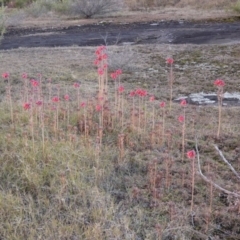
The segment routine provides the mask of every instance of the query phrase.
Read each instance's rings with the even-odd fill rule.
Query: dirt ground
[[[73,19],[64,17],[60,17],[52,14],[37,18],[26,17],[12,22],[9,26],[0,47],[0,49],[9,49],[23,47],[42,47],[77,46],[97,46],[103,44],[111,45],[140,44],[209,44],[235,43],[240,41],[239,17],[234,15],[233,12],[227,11],[225,9],[217,10],[196,9],[188,7],[182,8],[166,8],[148,11],[126,11],[105,18],[85,19]]]
[[[27,17],[25,16],[24,18],[20,16],[15,17],[16,21],[12,21],[10,25],[11,26],[22,28],[57,28],[62,27],[83,25],[96,24],[102,21],[115,24],[122,24],[140,22],[164,21],[177,20],[195,21],[208,20],[212,20],[216,21],[224,19],[230,19],[239,16],[231,11],[224,8],[220,9],[198,9],[191,7],[186,7],[186,6],[182,8],[176,7],[159,8],[155,10],[147,11],[124,11],[103,17],[99,17],[90,19],[86,19],[66,17],[61,17],[56,15],[52,13],[37,18]]]
[[[125,89],[126,97],[132,89],[145,88],[150,95],[154,95],[158,106],[160,102],[169,100],[169,83],[168,78],[169,68],[166,64],[166,58],[170,57],[174,58],[173,71],[173,99],[195,92],[217,92],[213,82],[218,78],[225,80],[224,92],[240,92],[240,66],[239,21],[226,13],[226,19],[217,20],[219,15],[187,14],[170,11],[166,17],[163,12],[156,18],[152,18],[148,15],[137,15],[127,19],[129,24],[117,24],[127,18],[120,16],[114,20],[99,19],[87,20],[59,20],[40,19],[32,21],[26,19],[17,27],[9,29],[1,46],[0,53],[0,73],[9,72],[13,97],[21,99],[23,82],[21,76],[24,71],[30,79],[38,79],[40,73],[45,86],[51,77],[53,90],[62,85],[59,95],[63,97],[66,89],[73,89],[73,83],[77,81],[81,83],[80,96],[83,100],[95,97],[98,86],[97,68],[94,64],[96,45],[103,42],[82,45],[74,41],[80,37],[91,37],[94,33],[98,40],[108,31],[112,31],[111,39],[119,40],[122,44],[109,44],[107,48],[109,73],[121,68],[123,72],[121,82]],[[30,228],[41,238],[50,238],[54,234],[53,239],[60,239],[65,231],[66,224],[58,223],[55,219],[64,219],[67,215],[67,225],[76,229],[90,227],[86,223],[96,215],[101,224],[103,217],[99,212],[89,212],[89,202],[95,198],[97,208],[106,209],[106,219],[113,205],[107,204],[103,189],[110,189],[109,194],[118,208],[112,214],[114,220],[106,223],[106,229],[110,232],[119,225],[119,234],[122,233],[123,225],[141,239],[157,239],[155,234],[157,226],[162,226],[164,239],[172,239],[179,235],[181,239],[239,239],[239,215],[235,210],[231,210],[226,195],[214,189],[213,195],[213,207],[209,230],[205,230],[206,221],[210,202],[208,185],[196,175],[196,217],[193,223],[189,221],[190,199],[190,170],[189,161],[181,162],[181,129],[176,117],[183,113],[178,103],[173,102],[174,112],[168,116],[165,129],[170,129],[169,133],[174,135],[172,149],[174,162],[171,168],[171,188],[163,189],[159,205],[154,205],[149,179],[148,164],[153,162],[163,174],[168,166],[165,149],[158,147],[150,150],[148,141],[137,142],[133,137],[133,147],[129,147],[129,158],[120,166],[114,166],[112,138],[106,139],[106,144],[110,142],[109,159],[103,155],[101,162],[101,170],[103,174],[110,173],[100,184],[101,194],[96,195],[95,188],[91,189],[93,197],[82,198],[86,187],[93,171],[93,157],[85,154],[81,145],[74,153],[69,168],[68,148],[59,147],[51,149],[51,153],[60,152],[67,164],[61,164],[57,154],[55,159],[51,157],[46,166],[50,174],[53,169],[57,180],[45,191],[42,184],[47,175],[39,166],[28,175],[29,169],[18,179],[12,170],[20,167],[18,148],[14,137],[9,138],[9,119],[3,117],[4,129],[8,135],[2,139],[3,160],[2,177],[5,189],[23,185],[30,186],[28,194],[16,194],[21,201],[11,201],[13,195],[2,193],[7,196],[2,203],[6,203],[2,216],[10,216],[8,221],[2,221],[5,225],[14,226],[17,218],[12,219],[15,213],[18,218],[18,212],[14,209],[20,209],[26,216],[16,229],[15,236],[26,231],[26,236]],[[239,173],[239,128],[240,110],[235,107],[223,107],[222,135],[220,139],[216,139],[218,108],[214,106],[198,106],[188,105],[186,114],[189,125],[186,141],[186,150],[194,148],[194,137],[198,136],[203,170],[220,185],[234,192],[239,192],[239,185],[233,174],[222,162],[212,145],[217,144]],[[71,187],[65,189],[62,196],[56,194],[55,187],[60,190],[59,177],[66,168],[68,185],[79,175],[79,191],[73,192]],[[29,199],[31,191],[40,193],[39,207]],[[71,202],[68,207],[56,205],[58,195]],[[1,80],[0,85],[0,101],[4,99],[7,81]],[[32,166],[32,156],[20,145],[26,153],[26,167]],[[99,239],[98,231],[94,232],[94,228],[89,229],[89,239]],[[131,189],[139,189],[141,194],[136,199],[131,196]],[[49,193],[51,201],[41,202],[42,193]],[[70,44],[56,46],[56,42],[62,37]],[[77,210],[84,212],[87,208],[87,214],[81,221]],[[109,77],[109,92],[114,91],[114,83]],[[78,239],[75,232],[66,236]],[[32,222],[29,212],[39,221]],[[83,155],[85,160],[80,162],[77,156]],[[134,44],[123,44],[124,41],[134,41]],[[161,35],[166,36],[166,41],[161,41]],[[5,169],[10,173],[5,180]],[[124,222],[119,221],[119,216],[124,216]],[[128,39],[123,36],[128,33],[132,38]],[[86,202],[86,208],[81,208],[82,202]],[[75,194],[80,200],[79,206],[75,198]],[[86,166],[91,166],[90,171],[85,171]],[[120,28],[123,33],[117,39]],[[36,182],[38,188],[31,190]],[[101,21],[110,23],[97,25]],[[33,176],[39,171],[42,175]],[[134,31],[139,34],[132,37]],[[43,161],[39,154],[39,163]],[[71,171],[73,178],[68,177]],[[75,40],[71,38],[76,34]],[[55,230],[51,227],[57,225]],[[16,179],[14,184],[11,179]],[[95,238],[91,233],[96,233]],[[25,164],[21,164],[23,170]],[[4,233],[8,234],[8,228]],[[30,49],[28,43],[32,44]],[[49,44],[47,48],[44,44]],[[24,122],[24,127],[28,127]]]
[[[93,64],[95,46],[105,43],[103,38],[107,38],[109,61],[109,72],[113,71],[118,68],[123,68],[123,79],[127,89],[142,87],[149,89],[160,99],[166,99],[168,95],[168,86],[166,64],[166,57],[173,57],[175,61],[174,66],[175,81],[174,86],[174,97],[178,97],[189,93],[202,91],[207,92],[215,91],[213,82],[217,77],[226,80],[226,91],[233,92],[240,91],[239,73],[240,65],[240,47],[238,43],[240,39],[240,25],[234,16],[225,11],[214,10],[201,12],[191,9],[185,16],[186,21],[181,19],[181,14],[185,14],[183,9],[166,10],[155,13],[142,13],[142,15],[132,12],[132,17],[120,16],[108,19],[74,20],[64,19],[54,22],[54,18],[48,18],[31,21],[27,18],[20,26],[9,29],[1,46],[0,55],[1,59],[0,72],[8,71],[11,75],[12,81],[18,82],[22,72],[26,72],[34,78],[39,72],[46,78],[51,78],[56,82],[60,81],[71,82],[79,80],[88,93],[95,89],[97,77],[96,70]],[[104,20],[105,24],[95,24]],[[119,24],[126,20],[129,24]],[[217,16],[223,16],[220,22]],[[130,41],[135,44],[123,44]],[[108,23],[109,19],[116,22]],[[168,20],[170,21],[161,21],[160,19]]]

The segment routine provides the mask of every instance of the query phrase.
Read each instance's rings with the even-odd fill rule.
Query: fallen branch
[[[214,145],[215,148],[218,152],[222,159],[229,167],[232,171],[237,177],[238,178],[240,179],[240,176],[232,166],[227,160],[224,156],[220,149],[216,146],[218,145]]]
[[[201,177],[207,182],[211,184],[216,188],[226,193],[227,194],[231,195],[237,198],[240,198],[240,195],[236,193],[229,191],[223,188],[209,179],[202,173],[200,161],[200,157],[198,147],[197,137],[195,140],[195,144],[197,156],[198,166],[198,170]]]

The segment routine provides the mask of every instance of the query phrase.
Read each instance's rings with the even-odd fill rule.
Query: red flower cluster
[[[125,89],[122,85],[118,87],[118,91],[119,93],[123,93]]]
[[[10,74],[8,72],[4,72],[3,74],[2,72],[2,77],[5,79],[9,78]]]
[[[105,54],[106,47],[104,46],[99,46],[95,52],[96,56],[96,58],[94,62],[94,65],[98,66],[102,61],[107,59],[108,57],[106,53]]]
[[[166,61],[166,63],[172,65],[174,61],[174,59],[172,58],[167,58]]]
[[[102,54],[102,52],[106,50],[106,46],[102,46],[104,45],[100,46],[96,49],[95,54],[98,56]]]
[[[225,86],[225,82],[224,81],[220,79],[217,79],[214,81],[214,85],[218,87],[222,87]]]
[[[74,88],[79,88],[80,87],[80,83],[76,82],[73,84]]]
[[[59,97],[55,96],[51,99],[53,100],[51,101],[56,103],[60,101]]]
[[[102,108],[101,105],[97,104],[99,105],[96,105],[96,111],[99,111],[97,112],[101,111]]]
[[[178,121],[181,123],[183,123],[185,120],[184,116],[182,115],[181,114],[178,118]]]
[[[184,107],[187,105],[187,102],[184,98],[182,101],[181,99],[180,105]]]
[[[38,106],[42,106],[43,105],[43,101],[39,100],[36,102],[37,107]]]
[[[31,106],[31,104],[26,102],[26,103],[23,104],[23,108],[26,110],[29,110]]]
[[[80,107],[84,108],[86,105],[85,101],[84,103],[83,101],[80,105]]]
[[[134,97],[136,94],[135,90],[132,90],[129,94],[130,97]]]
[[[27,77],[27,73],[22,73],[22,77],[23,79],[27,79],[28,75]]]
[[[191,150],[187,152],[187,157],[190,159],[194,159],[196,155],[195,151],[193,150]]]
[[[153,102],[155,100],[155,96],[151,96],[149,99],[150,102]]]
[[[104,70],[102,68],[98,68],[98,75],[100,76],[104,75]]]
[[[140,97],[144,97],[147,96],[147,91],[143,89],[135,89],[137,90],[132,90],[129,95],[132,97],[136,96],[136,95]]]
[[[137,89],[136,91],[136,95],[141,96],[139,97],[143,97],[147,96],[147,91],[143,89]]]
[[[118,79],[116,78],[122,74],[122,70],[120,69],[119,69],[114,72],[110,74],[111,78],[115,80],[116,79]]]
[[[32,87],[38,87],[39,86],[39,82],[37,80],[33,79],[30,80]]]
[[[167,105],[166,104],[165,102],[161,102],[160,105],[161,108],[163,108]]]
[[[65,101],[69,101],[70,98],[68,94],[64,95],[64,97]]]

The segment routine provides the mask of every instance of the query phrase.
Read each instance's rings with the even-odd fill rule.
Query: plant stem
[[[194,200],[194,193],[195,179],[195,159],[196,158],[192,159],[192,192],[191,196],[192,194],[191,203],[191,214],[193,212]]]

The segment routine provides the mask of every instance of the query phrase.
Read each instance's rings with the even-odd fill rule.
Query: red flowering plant
[[[184,123],[185,119],[183,115],[181,115],[178,117],[178,121],[181,123]]]
[[[125,89],[124,86],[120,85],[118,88],[118,90],[119,94],[123,93]]]
[[[2,78],[7,79],[9,78],[10,74],[8,72],[4,72],[3,74],[2,72]]]
[[[196,155],[196,152],[193,150],[189,150],[187,153],[187,158],[190,159],[194,159]]]
[[[217,138],[219,138],[220,134],[221,127],[221,123],[222,107],[224,94],[223,91],[223,87],[225,86],[225,82],[221,79],[216,79],[214,82],[214,86],[218,87],[217,88],[217,92],[218,104],[219,110],[218,119],[218,123]]]
[[[168,66],[169,64],[170,68],[168,75],[169,88],[170,92],[169,107],[170,111],[171,110],[172,104],[173,86],[174,79],[173,74],[173,67],[174,59],[172,58],[168,58],[167,57],[166,62]]]
[[[99,96],[103,96],[107,93],[108,89],[107,88],[108,78],[107,73],[108,69],[108,65],[107,60],[108,60],[108,56],[106,52],[107,51],[106,46],[99,46],[96,50],[95,52],[96,58],[94,61],[94,64],[97,68],[98,79],[99,89]],[[78,103],[79,105],[79,102]]]
[[[68,94],[65,94],[64,96],[64,100],[67,101],[69,101],[70,97]]]
[[[60,101],[59,97],[55,96],[52,98],[52,102],[57,103]]]
[[[165,119],[166,113],[165,109],[166,105],[166,102],[162,101],[159,105],[162,110],[162,143],[164,143],[165,139]]]
[[[194,159],[195,161],[196,152],[193,150],[189,150],[187,153],[187,158],[192,160],[192,185],[191,183],[192,187],[191,202],[191,212],[193,212],[194,200],[194,193],[195,177],[195,163]]]
[[[167,64],[172,65],[174,63],[174,59],[172,58],[167,58],[166,61]]]
[[[32,87],[38,87],[39,85],[39,81],[35,80],[36,79],[32,79],[30,80]]]
[[[26,103],[23,104],[24,111],[25,110],[29,110],[31,106],[31,104],[26,102]]]

